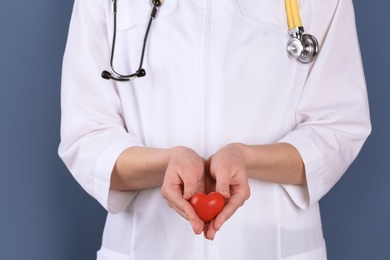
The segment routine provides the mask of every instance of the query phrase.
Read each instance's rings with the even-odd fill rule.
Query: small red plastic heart
[[[209,222],[216,217],[219,212],[223,209],[224,205],[224,198],[220,193],[216,192],[212,192],[207,195],[203,193],[197,193],[193,195],[190,201],[190,202],[199,218],[205,222],[205,223]]]

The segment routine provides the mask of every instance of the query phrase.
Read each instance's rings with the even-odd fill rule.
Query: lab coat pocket
[[[245,18],[258,23],[266,23],[282,27],[287,28],[287,22],[285,4],[285,0],[237,0],[241,13]]]
[[[117,6],[117,26],[118,30],[124,30],[132,28],[138,24],[145,24],[149,22],[150,16],[152,9],[152,5],[151,0],[119,0]],[[157,19],[160,19],[167,16],[173,12],[176,8],[178,0],[170,0],[165,2],[158,8]]]

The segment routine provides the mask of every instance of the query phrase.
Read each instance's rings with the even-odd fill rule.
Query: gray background
[[[95,201],[84,192],[71,176],[56,154],[59,140],[60,108],[59,110],[61,64],[73,1],[31,0],[11,1],[1,0],[0,15],[0,166],[0,259],[34,259],[45,260],[94,259],[99,246],[106,213]],[[373,129],[372,133],[358,158],[334,189],[321,201],[324,231],[327,242],[329,260],[390,259],[390,240],[388,236],[390,229],[390,193],[389,146],[390,121],[388,100],[390,96],[390,47],[390,2],[386,0],[355,0],[358,29],[369,92]]]

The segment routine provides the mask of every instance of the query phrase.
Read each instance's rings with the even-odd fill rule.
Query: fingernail
[[[184,199],[188,200],[194,195],[191,193],[185,193],[183,196]]]
[[[222,226],[217,225],[219,226],[214,226],[214,229],[217,231],[219,231],[221,227]]]
[[[199,227],[193,227],[193,230],[196,235],[198,235],[202,233],[203,229],[201,226],[197,226]]]
[[[195,230],[194,231],[195,236],[196,235],[200,235],[202,233]]]
[[[214,222],[214,226],[213,226],[215,231],[219,231],[223,223],[221,224],[216,224],[216,222]]]

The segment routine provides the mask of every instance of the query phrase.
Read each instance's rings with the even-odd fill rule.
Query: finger
[[[207,194],[211,192],[216,191],[215,188],[215,184],[216,184],[215,180],[212,176],[210,172],[210,169],[206,167],[208,167],[210,166],[206,164],[205,173],[204,171],[205,188],[205,193]]]
[[[195,218],[191,218],[184,212],[174,207],[172,208],[181,216],[188,221],[189,221],[192,227],[195,234],[201,234],[204,229],[204,223],[198,218],[196,218],[197,216]]]
[[[220,193],[225,199],[229,199],[230,197],[230,188],[231,176],[233,176],[234,175],[226,174],[220,174],[216,175],[216,182],[215,187],[216,191]]]
[[[249,197],[249,188],[248,191],[246,191],[238,192],[231,196],[231,197],[227,202],[225,206],[215,219],[213,224],[213,228],[217,231],[220,230],[221,226],[236,212],[238,208],[242,206]]]
[[[184,187],[183,194],[183,198],[187,200],[190,200],[193,195],[197,192],[202,190],[203,189],[204,190],[204,176],[203,172],[195,171],[190,171],[189,173],[182,176],[183,185]]]
[[[214,220],[211,221],[211,222],[206,225],[204,232],[204,237],[209,240],[214,240],[217,230],[214,229]]]
[[[195,212],[192,206],[188,203],[188,205],[185,210],[184,213],[185,214],[188,216],[188,220],[190,223],[192,227],[195,234],[201,234],[204,229],[204,227],[205,223],[201,220]]]
[[[189,221],[189,218],[187,214],[186,214],[182,211],[172,206],[171,208],[172,208],[181,216],[188,221]]]
[[[203,231],[204,237],[207,238],[206,236],[209,224],[210,223],[205,223]]]
[[[175,210],[178,214],[188,221],[189,221],[189,216],[183,211],[176,207],[170,202],[168,202],[169,207],[170,207]]]
[[[204,175],[198,182],[196,192],[199,192],[206,193],[207,189],[206,191],[206,183]]]
[[[173,208],[177,211],[182,213],[180,214],[187,216],[186,219],[190,219],[191,209],[187,208],[190,207],[192,208],[188,201],[182,198],[181,192],[176,192],[173,190],[169,192],[165,191],[162,191],[163,197],[168,201],[168,205],[172,208]],[[194,213],[195,213],[193,209],[192,210]]]
[[[173,208],[177,212],[186,219],[189,220],[190,216],[185,210],[184,210],[186,206],[185,203],[189,204],[183,197],[181,187],[182,186],[174,184],[170,185],[166,185],[164,184],[161,189],[161,195],[167,200],[169,207]]]
[[[168,202],[168,205],[174,209],[177,213],[185,219],[189,221],[192,227],[195,234],[201,234],[204,228],[204,222],[198,217],[193,208],[188,201],[185,200],[181,198],[180,199]]]

